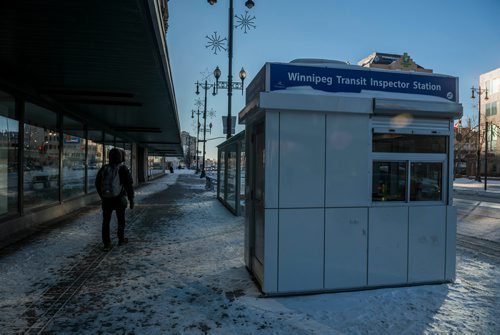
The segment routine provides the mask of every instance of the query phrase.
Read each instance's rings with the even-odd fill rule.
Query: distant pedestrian
[[[105,250],[110,250],[112,246],[110,236],[110,223],[113,210],[116,211],[118,226],[117,235],[119,240],[118,245],[126,244],[129,240],[124,236],[125,224],[125,210],[127,206],[127,197],[130,204],[130,209],[134,208],[134,199],[133,180],[130,172],[126,165],[122,164],[125,160],[124,153],[116,148],[109,150],[109,164],[104,165],[98,172],[95,182],[96,189],[102,201],[103,220],[102,227],[102,239]]]
[[[170,173],[174,173],[174,169],[172,165],[170,163],[169,168]]]

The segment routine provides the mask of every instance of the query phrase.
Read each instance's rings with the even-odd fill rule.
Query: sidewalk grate
[[[107,254],[107,253],[96,247],[81,261],[77,265],[67,272],[68,278],[45,291],[39,299],[30,305],[26,311],[22,315],[28,323],[28,328],[22,332],[25,334],[41,334],[57,314],[80,289],[89,278],[91,277]]]
[[[37,300],[30,304],[22,315],[23,319],[27,322],[27,327],[17,332],[21,334],[42,334],[46,333],[45,329],[49,326],[56,316],[64,307],[80,290],[88,279],[91,278],[101,263],[110,252],[103,252],[100,246],[94,248],[79,262],[64,272],[63,276],[65,277],[63,280],[47,289]],[[128,227],[131,228],[144,214],[144,210],[140,209],[134,211],[127,216]]]

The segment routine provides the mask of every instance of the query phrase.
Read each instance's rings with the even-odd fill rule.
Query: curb
[[[455,194],[464,195],[469,195],[485,197],[490,198],[495,198],[499,199],[500,197],[500,192],[496,192],[480,190],[470,189],[466,189],[454,188],[453,190]]]

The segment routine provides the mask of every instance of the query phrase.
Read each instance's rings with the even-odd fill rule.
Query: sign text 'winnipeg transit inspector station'
[[[430,82],[424,83],[416,81],[410,82],[398,80],[377,80],[379,79],[361,77],[357,78],[352,78],[339,75],[333,76],[321,76],[313,74],[309,75],[304,75],[297,72],[288,72],[288,77],[289,81],[301,82],[319,84],[324,84],[330,86],[334,84],[347,85],[371,87],[375,87],[384,89],[387,88],[394,88],[407,89],[409,88],[417,90],[436,91],[441,91],[442,87],[438,84],[434,84]]]

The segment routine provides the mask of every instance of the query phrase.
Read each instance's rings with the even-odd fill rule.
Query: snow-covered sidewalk
[[[473,195],[485,197],[496,198],[500,199],[500,180],[492,179],[487,179],[487,190],[484,190],[484,177],[480,183],[474,179],[462,178],[458,178],[454,180],[453,187],[456,194]]]
[[[204,181],[186,171],[180,175],[176,171],[138,190],[137,208],[129,212],[127,231],[130,243],[104,254],[100,249],[100,210],[96,207],[60,226],[0,253],[0,329],[2,334],[30,331],[35,333],[42,331],[51,334],[423,334],[500,334],[500,259],[458,248],[457,253],[457,280],[454,284],[433,285],[354,292],[274,298],[263,298],[243,264],[243,218],[233,216],[215,198],[215,194],[204,190]]]

